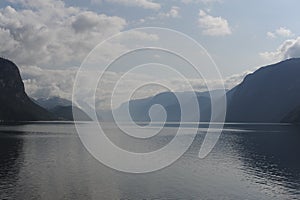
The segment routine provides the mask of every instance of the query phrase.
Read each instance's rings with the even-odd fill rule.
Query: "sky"
[[[27,93],[34,98],[57,96],[70,99],[75,76],[80,65],[93,48],[98,44],[113,35],[136,28],[147,27],[159,27],[171,29],[181,32],[194,39],[205,48],[217,65],[225,82],[225,86],[229,89],[240,82],[246,74],[252,72],[259,67],[293,57],[300,57],[300,28],[299,23],[300,15],[298,11],[300,2],[296,0],[279,1],[263,0],[243,1],[235,0],[97,0],[1,0],[0,5],[0,56],[10,59],[19,66],[26,88]],[[133,32],[130,37],[138,41],[156,41],[156,35],[138,32]],[[107,44],[107,54],[116,55],[124,49],[124,45],[114,43]],[[146,77],[130,78],[126,84],[136,85]],[[203,84],[193,80],[200,88]],[[182,90],[181,83],[177,82],[178,88]],[[99,102],[103,101],[105,95],[99,98]],[[116,71],[112,76],[119,76]]]

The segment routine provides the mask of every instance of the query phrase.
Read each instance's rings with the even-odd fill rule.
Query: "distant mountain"
[[[274,123],[285,122],[300,122],[300,58],[293,58],[271,65],[263,67],[251,74],[247,75],[241,83],[226,93],[228,106],[226,120],[228,122],[257,122],[266,123],[270,122]],[[127,106],[133,120],[137,122],[146,122],[150,121],[149,110],[153,105],[158,104],[162,105],[167,113],[167,121],[172,122],[177,122],[182,120],[180,118],[181,114],[180,107],[176,95],[183,96],[184,101],[183,104],[189,104],[190,92],[175,93],[169,92],[165,92],[154,96],[143,99],[132,100],[123,104],[115,111],[118,116],[126,116]],[[201,116],[200,120],[195,117],[193,109],[190,111],[191,115],[188,121],[209,121],[211,114],[211,104],[209,92],[197,92],[197,98],[199,103]],[[211,91],[211,94],[218,98],[220,91]],[[153,114],[159,119],[161,111]],[[119,118],[126,121],[129,117]]]
[[[73,113],[74,114],[76,115],[76,121],[92,121],[92,119],[83,111],[77,107],[67,106],[57,106],[51,109],[50,108],[50,113],[51,112],[56,115],[59,119],[64,120],[74,121]]]
[[[123,103],[115,112],[120,118],[120,119],[125,121],[130,120],[127,118],[126,111],[128,107],[131,116],[134,121],[139,122],[146,122],[150,121],[150,117],[148,113],[151,106],[155,104],[159,104],[166,108],[168,106],[170,106],[174,104],[178,104],[175,94],[174,94],[170,92],[165,92],[157,95],[153,97],[147,97],[149,98],[131,100],[128,102]],[[173,109],[169,109],[167,110],[168,116],[168,121],[173,121],[175,115],[180,117],[180,109],[174,108]]]
[[[46,109],[55,115],[57,118],[61,120],[74,121],[73,115],[73,111],[76,112],[77,119],[75,120],[80,121],[91,121],[91,119],[84,111],[77,107],[72,108],[72,102],[66,99],[65,99],[58,97],[51,97],[49,98],[42,98],[35,100],[36,103],[42,107]]]
[[[182,99],[181,104],[186,106],[188,114],[189,113],[191,114],[184,120],[188,122],[209,121],[211,114],[210,110],[211,106],[210,95],[217,97],[223,94],[221,90],[217,90],[209,92],[196,92],[197,99],[199,104],[199,108],[201,116],[200,119],[195,115],[195,110],[188,105],[192,102],[192,96],[193,92],[178,92],[174,93],[172,92],[165,92],[158,94],[154,96],[143,99],[138,99],[123,103],[115,112],[118,116],[122,116],[118,119],[125,121],[129,120],[126,114],[127,110],[126,108],[129,107],[129,112],[134,122],[149,122],[150,120],[149,111],[152,106],[156,104],[161,105],[165,109],[167,116],[167,122],[177,122],[182,121],[181,116],[181,108],[178,100],[176,95]],[[153,114],[154,119],[161,119],[162,113],[158,111]]]
[[[72,104],[72,102],[66,99],[65,99],[58,97],[54,96],[56,97],[44,98],[40,98],[36,100],[35,100],[37,104],[44,108],[48,110],[55,108],[57,106],[71,106]]]
[[[21,78],[19,71],[16,65],[12,62],[6,59],[0,58],[0,94],[1,92],[0,100],[0,121],[26,121],[49,120],[54,120],[57,118],[53,114],[49,112],[45,109],[36,104],[29,98],[25,92],[24,85]]]
[[[230,91],[230,98],[228,101],[227,116],[226,121],[231,122],[280,122],[299,105],[300,99],[300,58],[295,58],[261,68],[253,73],[246,76],[243,82]]]

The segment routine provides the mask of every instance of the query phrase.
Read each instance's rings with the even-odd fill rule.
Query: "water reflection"
[[[246,137],[242,134],[234,132],[231,133],[236,139],[233,144],[240,154],[239,158],[243,163],[242,167],[249,176],[248,178],[252,179],[255,178],[258,183],[262,186],[262,190],[277,197],[281,194],[286,193],[290,193],[290,198],[299,199],[300,183],[300,161],[298,157],[300,154],[300,130],[298,126],[266,125],[261,125],[259,126],[248,126],[247,128],[254,131],[248,133]]]
[[[0,199],[14,199],[11,195],[15,193],[16,186],[18,181],[18,176],[23,160],[22,147],[23,149],[23,140],[10,135],[6,133],[1,133],[0,136]]]
[[[300,143],[299,127],[287,126],[263,125],[227,125],[225,130],[216,146],[206,159],[198,159],[198,152],[204,136],[203,129],[199,128],[199,133],[190,149],[175,163],[169,167],[154,173],[135,175],[121,173],[106,167],[97,161],[84,149],[71,124],[42,124],[36,125],[32,124],[14,127],[0,127],[0,168],[0,199],[114,199],[245,199],[300,199],[300,163],[298,159]],[[148,149],[155,149],[170,140],[168,132],[152,140],[146,145],[137,143],[137,146],[143,146]],[[126,141],[120,141],[121,146],[127,147]],[[116,130],[112,130],[112,139],[120,134],[113,135]]]

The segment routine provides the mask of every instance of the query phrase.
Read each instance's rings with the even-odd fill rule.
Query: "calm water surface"
[[[169,167],[153,173],[135,175],[118,172],[102,165],[89,154],[82,145],[76,133],[72,124],[43,124],[32,124],[13,126],[0,126],[0,199],[18,199],[22,200],[33,199],[85,199],[178,199],[264,199],[300,199],[300,127],[288,125],[262,124],[227,124],[214,150],[204,159],[198,159],[198,154],[204,135],[203,128],[199,128],[197,136],[193,144],[183,157]],[[111,128],[109,137],[120,146],[129,150],[142,151],[148,151],[159,148],[172,139],[171,133],[159,135],[148,141],[142,140],[133,141],[134,145],[128,145],[127,141],[123,140],[117,129]],[[173,126],[165,129],[166,133],[172,132]]]

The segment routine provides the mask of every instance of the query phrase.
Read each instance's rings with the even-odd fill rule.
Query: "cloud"
[[[54,96],[59,96],[59,97],[71,100],[72,98],[73,84],[75,80],[77,69],[76,67],[67,69],[46,69],[34,66],[24,66],[20,68],[22,78],[24,82],[26,91],[30,97],[37,99],[40,98],[46,98]],[[123,74],[119,72],[115,72],[107,71],[103,77],[101,84],[104,84],[98,90],[95,96],[97,109],[102,110],[110,109],[111,97],[110,99],[111,92],[117,82]],[[128,99],[125,98],[127,94],[132,92],[130,88],[134,88],[138,85],[144,85],[145,82],[152,83],[156,81],[156,80],[153,76],[145,74],[128,74],[128,77],[119,86],[116,91],[114,101],[117,102],[116,107]],[[221,84],[225,84],[225,88],[231,89],[242,81],[246,75],[254,71],[246,71],[223,79],[225,80],[208,80],[204,81],[203,79],[188,79],[195,91],[206,91],[207,89],[206,82],[211,86],[215,89],[221,88]],[[165,88],[159,87],[156,85],[149,85],[149,86],[141,88],[134,93],[134,98],[143,98],[157,94],[166,91]],[[185,81],[174,78],[175,79],[162,80],[168,85],[172,85],[172,91],[185,91],[189,90]],[[95,73],[91,71],[87,73],[84,81],[88,82],[91,75],[88,73]],[[83,99],[87,102],[92,102],[92,99]],[[89,89],[85,90],[89,92]]]
[[[224,80],[225,88],[227,89],[231,89],[241,83],[243,80],[247,75],[252,73],[258,69],[259,68],[254,68],[251,70],[247,70],[243,72],[238,74],[234,74],[228,77]]]
[[[180,8],[176,6],[172,6],[170,10],[169,11],[165,13],[161,13],[160,16],[161,17],[172,18],[176,18],[180,17],[179,11],[180,13]]]
[[[26,93],[31,97],[36,99],[41,98],[46,98],[54,96],[57,96],[68,99],[69,99],[70,101],[75,77],[77,71],[76,68],[72,68],[59,70],[55,69],[45,69],[34,66],[24,66],[20,68],[21,75],[25,86]]]
[[[272,32],[267,32],[267,37],[270,38],[276,38],[276,34]]]
[[[276,34],[283,37],[289,37],[294,36],[294,35],[291,30],[287,29],[283,27],[280,27],[280,28],[276,30]]]
[[[13,60],[19,65],[60,66],[70,62],[80,62],[93,47],[107,37],[122,31],[127,24],[125,19],[118,17],[105,15],[83,10],[75,7],[67,7],[62,0],[38,0],[34,1],[26,0],[10,0],[17,9],[10,6],[0,9],[0,33],[1,37],[0,48],[0,55]]]
[[[300,57],[300,37],[299,37],[295,39],[289,39],[283,42],[275,51],[271,52],[266,52],[260,53],[260,56],[267,60],[272,61],[278,61],[287,59],[291,58],[295,58]]]
[[[31,97],[36,99],[41,98],[47,98],[55,96],[71,100],[72,98],[72,93],[76,75],[78,68],[75,67],[66,69],[48,69],[42,68],[35,66],[21,66],[20,69],[21,74],[25,87],[26,93]],[[120,80],[123,73],[118,72],[106,71],[102,78],[101,84],[104,84],[97,91],[96,96],[95,94],[98,109],[108,109],[110,106],[111,100],[110,96],[111,92],[114,88],[118,80]],[[144,74],[128,74],[126,79],[119,86],[115,93],[116,98],[115,101],[119,102],[119,104],[123,103],[125,98],[130,91],[129,90],[137,85],[143,85],[143,83],[153,81],[153,76],[149,76]],[[156,94],[160,91],[162,92],[162,90],[146,90],[142,89],[138,91],[137,97],[141,98],[149,96]],[[90,79],[90,77],[95,77],[91,74],[95,71],[86,71],[86,76],[81,76],[82,80],[81,81],[87,83]],[[92,102],[92,99],[83,99],[87,102]],[[90,91],[88,87],[85,91]]]
[[[199,19],[198,21],[199,25],[203,30],[202,29],[202,34],[212,36],[221,36],[228,35],[232,34],[231,28],[230,28],[227,20],[222,18],[223,17],[214,17],[210,15],[208,15],[205,11],[201,10],[199,12]]]
[[[225,87],[225,89],[231,89],[236,86],[243,81],[243,80],[248,74],[252,73],[257,69],[252,69],[254,70],[248,70],[238,74],[234,74],[228,77],[226,77],[222,80],[206,80],[206,81],[199,79],[195,79],[189,80],[192,86],[195,90],[196,91],[207,91],[207,88],[206,83],[208,83],[211,87],[212,85],[212,89],[219,89]],[[177,80],[173,80],[173,82],[172,82],[177,90],[178,91],[187,91],[187,88],[183,85],[186,85],[182,82]]]
[[[220,3],[223,1],[221,0],[181,0],[181,2],[185,4],[198,3],[209,4],[216,3]]]
[[[279,28],[273,32],[267,32],[267,37],[271,38],[284,37],[293,37],[294,35],[294,33],[290,30],[284,27],[281,27]]]
[[[154,2],[150,0],[92,0],[92,3],[96,3],[98,4],[102,2],[103,1],[105,1],[109,3],[114,3],[126,6],[133,7],[140,7],[145,9],[149,9],[158,10],[162,7],[161,6],[159,3]]]
[[[145,19],[140,19],[140,20],[136,22],[137,24],[135,25],[140,25],[146,22],[153,21],[151,22],[160,23],[163,25],[163,20],[168,19],[172,19],[181,18],[180,11],[181,10],[180,7],[176,6],[172,6],[170,9],[170,10],[163,12],[165,11],[158,12],[160,13],[154,13],[156,14],[143,18]]]

